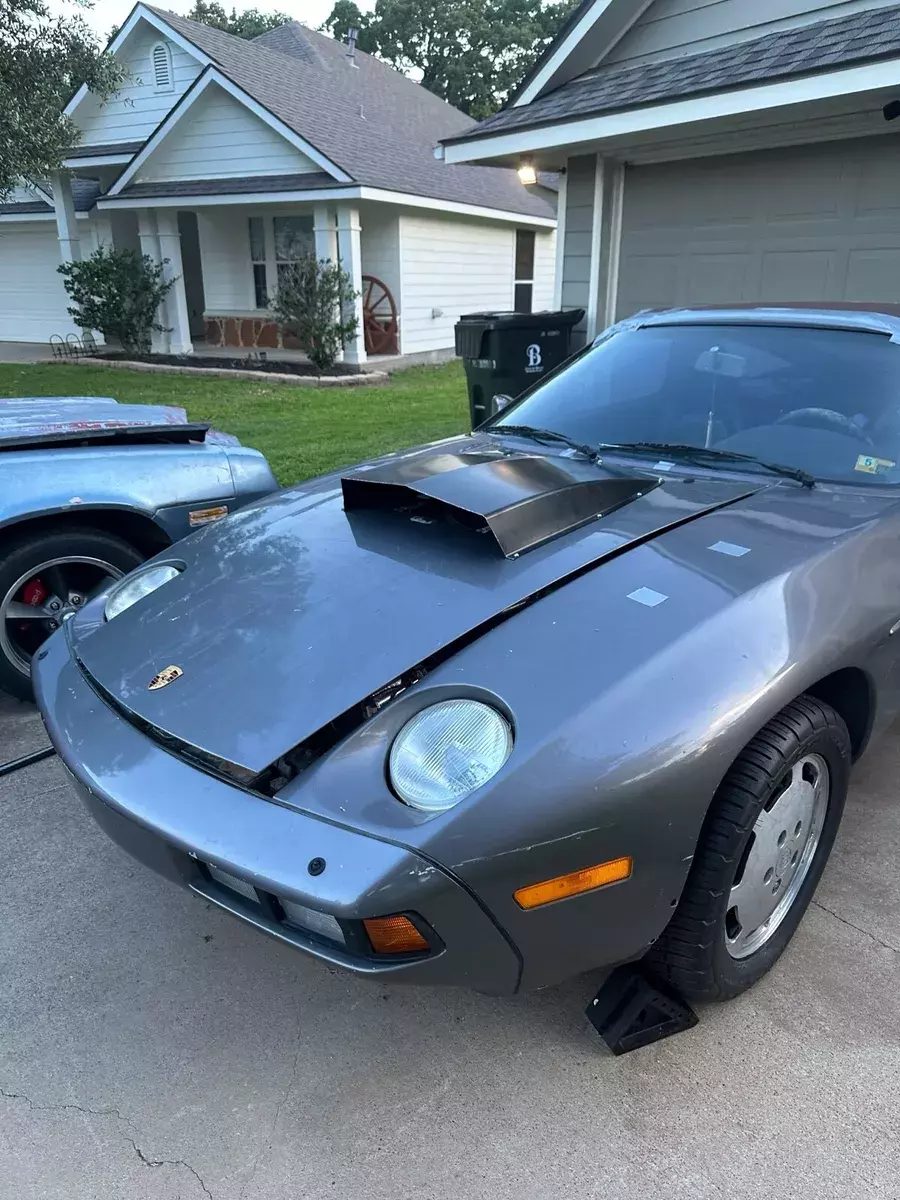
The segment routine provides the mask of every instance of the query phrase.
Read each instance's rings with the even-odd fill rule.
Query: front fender
[[[421,850],[466,882],[506,929],[524,956],[523,988],[549,984],[583,971],[638,956],[664,929],[683,888],[708,807],[726,771],[752,737],[790,700],[833,671],[852,665],[866,670],[883,700],[885,669],[883,643],[896,593],[882,566],[895,529],[885,526],[801,557],[776,538],[770,544],[784,552],[754,559],[707,555],[698,571],[698,550],[724,537],[736,543],[749,538],[740,513],[730,509],[629,551],[521,611],[451,658],[285,788],[279,799]],[[515,719],[516,746],[508,762],[491,783],[446,814],[427,818],[396,801],[384,769],[392,739],[413,712],[440,698],[463,693],[493,696]],[[525,913],[512,897],[517,888],[625,855],[634,857],[631,880]],[[848,593],[846,579],[872,579],[866,604]],[[643,587],[666,598],[650,607],[631,598]]]

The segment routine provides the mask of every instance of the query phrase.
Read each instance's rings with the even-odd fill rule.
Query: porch
[[[62,261],[87,255],[98,245],[137,250],[159,264],[174,283],[158,317],[166,332],[154,334],[153,350],[162,354],[191,354],[194,350],[232,352],[261,351],[300,355],[297,341],[277,327],[269,303],[290,265],[307,254],[339,264],[348,274],[357,297],[351,307],[357,319],[357,332],[347,343],[342,358],[349,364],[363,364],[371,355],[392,356],[399,354],[399,313],[395,295],[399,293],[400,265],[397,211],[382,205],[365,212],[366,206],[347,202],[222,203],[222,196],[144,196],[100,198],[88,229],[68,219],[72,183],[67,173],[54,178],[54,205]]]

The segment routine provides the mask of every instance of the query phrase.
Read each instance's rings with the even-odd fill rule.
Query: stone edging
[[[308,387],[351,387],[385,383],[390,376],[384,371],[373,371],[356,375],[326,376],[304,376],[272,372],[223,368],[198,368],[164,364],[157,364],[100,358],[86,356],[74,360],[81,364],[154,373],[174,373],[191,376],[205,376],[258,381]],[[59,365],[59,359],[48,359],[43,362]]]

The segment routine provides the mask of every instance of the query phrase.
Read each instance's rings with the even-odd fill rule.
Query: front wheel
[[[84,529],[25,534],[5,545],[0,553],[0,687],[20,699],[32,700],[31,658],[46,638],[99,590],[140,564],[143,558],[133,546],[100,530]]]
[[[785,707],[744,749],[721,783],[709,812],[684,892],[672,920],[650,955],[653,966],[690,999],[708,1001],[731,999],[752,985],[769,970],[789,943],[810,901],[829,856],[841,820],[848,785],[851,749],[844,720],[828,705],[804,695]]]

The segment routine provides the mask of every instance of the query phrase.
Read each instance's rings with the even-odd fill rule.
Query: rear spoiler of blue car
[[[86,427],[93,423],[84,422],[84,427],[66,428],[44,432],[11,433],[7,436],[0,435],[0,451],[7,451],[40,448],[134,444],[173,444],[200,443],[205,440],[210,426],[203,424],[160,424],[111,426],[98,424],[94,427]]]

